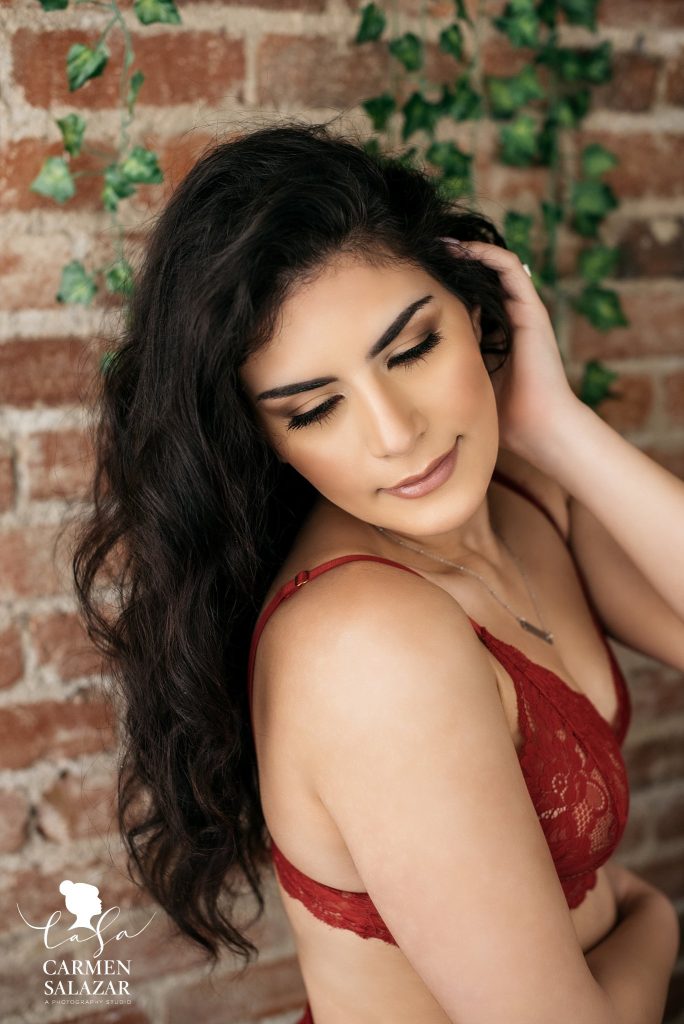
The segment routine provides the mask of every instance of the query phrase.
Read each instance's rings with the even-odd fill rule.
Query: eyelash
[[[406,369],[425,359],[427,353],[437,346],[443,337],[439,331],[431,331],[420,344],[389,361],[388,365],[404,365]],[[289,419],[287,429],[299,429],[315,422],[321,423],[331,415],[338,402],[337,397],[332,397],[314,409],[305,413],[293,416]]]

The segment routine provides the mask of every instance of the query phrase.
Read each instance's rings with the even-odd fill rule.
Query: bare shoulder
[[[496,468],[524,486],[545,505],[563,531],[565,538],[569,533],[570,524],[569,517],[569,494],[559,482],[520,456],[501,447],[497,457]]]
[[[312,763],[312,785],[340,832],[370,898],[398,944],[450,1019],[482,1024],[504,1019],[511,1024],[569,1024],[580,1017],[592,1024],[608,1024],[607,1000],[588,970],[545,837],[527,788],[500,700],[491,661],[463,609],[448,593],[424,578],[377,562],[349,562],[303,586],[278,625],[284,649],[277,671],[296,692],[295,706],[313,722],[310,733],[318,755]]]

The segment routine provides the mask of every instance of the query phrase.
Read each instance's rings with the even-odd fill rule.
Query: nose
[[[410,397],[387,385],[377,384],[369,393],[361,398],[362,427],[367,448],[375,456],[381,458],[405,454],[411,451],[425,431],[427,424],[425,416]]]

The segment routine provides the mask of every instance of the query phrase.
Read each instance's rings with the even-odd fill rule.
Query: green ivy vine
[[[46,157],[38,174],[29,187],[32,191],[64,204],[76,194],[77,179],[84,175],[101,174],[103,184],[100,197],[103,206],[111,215],[114,232],[115,258],[105,266],[88,269],[76,258],[62,268],[61,279],[56,298],[58,302],[90,305],[98,289],[98,278],[103,277],[107,291],[128,296],[132,289],[132,268],[124,253],[125,228],[119,217],[119,202],[136,194],[138,185],[162,183],[164,177],[156,154],[140,145],[132,144],[129,131],[139,93],[145,79],[141,69],[132,70],[135,57],[130,33],[117,0],[72,0],[74,7],[88,4],[109,13],[109,17],[97,40],[90,45],[75,43],[68,50],[65,68],[69,91],[74,92],[105,72],[110,56],[106,41],[112,31],[118,29],[123,35],[124,50],[119,91],[121,114],[117,144],[113,152],[105,153],[90,146],[84,141],[87,127],[86,119],[77,112],[55,120],[63,141],[64,155]],[[173,0],[134,0],[133,11],[142,25],[155,23],[180,24],[181,18]],[[82,153],[89,153],[97,158],[104,157],[107,161],[96,171],[74,170],[71,162]],[[69,6],[69,0],[38,0],[44,11],[64,10]]]
[[[548,167],[548,191],[536,215],[508,209],[503,216],[502,231],[507,245],[531,268],[532,278],[543,299],[558,311],[561,298],[600,331],[628,325],[618,293],[601,282],[617,267],[618,251],[600,241],[601,221],[618,206],[617,196],[601,176],[618,164],[617,156],[598,143],[587,145],[580,154],[580,172],[565,195],[561,184],[571,176],[562,164],[561,133],[576,130],[591,107],[591,88],[612,78],[612,46],[607,40],[592,48],[560,46],[558,38],[560,20],[597,32],[596,18],[600,0],[512,0],[489,22],[515,47],[530,51],[529,61],[517,75],[501,76],[481,73],[479,40],[485,17],[481,0],[473,18],[462,0],[454,0],[454,14],[439,32],[439,48],[458,64],[452,83],[439,85],[428,81],[425,74],[425,39],[413,32],[399,32],[396,0],[392,0],[392,29],[382,4],[372,2],[363,6],[354,42],[358,45],[383,41],[389,50],[392,87],[361,103],[372,124],[373,134],[364,146],[369,152],[390,154],[410,164],[426,161],[445,194],[454,198],[475,196],[473,161],[477,146],[477,122],[487,118],[498,125],[497,158],[509,167]],[[582,283],[579,292],[564,289],[557,270],[557,241],[559,224],[587,240],[578,256],[576,272]],[[618,397],[609,387],[618,375],[595,359],[585,364],[579,397],[593,407],[607,397]],[[452,141],[439,137],[443,125],[473,121],[469,153]],[[395,95],[403,79],[409,83],[408,98],[400,105]],[[542,85],[537,69],[547,67],[547,86]],[[420,132],[428,142],[408,144]],[[464,55],[467,35],[472,40],[468,59]],[[421,11],[421,27],[425,25],[425,0]],[[542,244],[533,246],[533,231]]]

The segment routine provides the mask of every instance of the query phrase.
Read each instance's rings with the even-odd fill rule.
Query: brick
[[[140,93],[140,104],[163,106],[200,101],[204,103],[220,103],[229,93],[238,104],[244,100],[241,88],[245,70],[244,42],[229,36],[225,28],[204,32],[171,29],[155,34],[131,33],[136,58],[134,66],[144,68],[145,80]],[[123,43],[120,33],[112,32],[107,39],[111,59],[102,75],[89,81],[79,89],[70,94],[66,80],[65,57],[73,43],[92,43],[98,33],[69,30],[53,30],[48,33],[39,33],[23,27],[14,34],[13,55],[15,81],[24,91],[27,102],[41,109],[63,104],[93,109],[114,108],[119,106],[120,70],[123,58]],[[41,55],[40,62],[34,58],[39,50]]]
[[[76,194],[62,206],[52,199],[30,191],[30,186],[48,156],[64,156],[63,146],[60,140],[47,141],[42,138],[25,138],[17,141],[9,141],[0,150],[0,210],[28,211],[34,209],[56,210],[64,208],[71,210],[94,207],[99,204],[99,198],[103,185],[102,178],[91,173],[106,164],[106,159],[93,157],[88,152],[67,160],[72,172],[88,171],[76,180]],[[14,277],[22,281],[22,265],[26,257],[26,250],[37,240],[29,235],[9,239],[10,245],[2,257],[3,277],[8,274],[3,287],[3,303],[12,298],[16,284]],[[66,242],[54,233],[50,237],[50,251],[42,256],[43,263],[56,263]],[[111,142],[89,138],[89,144],[113,153]]]
[[[675,424],[684,424],[684,370],[668,374],[664,381],[666,411],[670,420]]]
[[[88,387],[92,384],[96,353],[92,343],[73,337],[68,338],[28,339],[9,341],[0,345],[0,403],[11,406],[25,408],[38,404],[56,406],[66,403],[79,403],[85,399]]]
[[[631,278],[684,277],[684,218],[675,216],[654,217],[647,221],[639,220],[632,220],[625,225],[615,243],[618,248],[618,264],[615,271],[615,277],[619,279]]]
[[[611,390],[620,397],[604,399],[597,407],[600,416],[616,430],[621,431],[638,429],[646,426],[651,416],[654,405],[654,386],[652,377],[647,374],[634,374],[621,372],[618,379],[611,384]]]
[[[61,757],[77,757],[89,753],[112,749],[114,737],[108,704],[101,696],[91,695],[86,700],[48,701],[0,707],[0,768],[23,768],[39,760]]]
[[[98,839],[108,834],[116,818],[116,780],[114,772],[93,766],[83,774],[80,770],[68,769],[63,770],[57,780],[43,792],[36,814],[37,829],[44,838],[57,843],[67,843],[72,840],[86,838]]]
[[[21,452],[28,479],[28,497],[33,500],[56,498],[81,498],[91,477],[93,466],[92,451],[86,435],[81,430],[68,430],[56,432],[37,432],[22,440]]]
[[[38,596],[57,594],[67,581],[59,578],[65,567],[58,554],[54,558],[52,549],[55,537],[56,526],[52,525],[40,525],[16,529],[8,530],[0,534],[0,565],[2,569],[0,576],[0,599],[10,600],[17,597]]]
[[[623,111],[640,112],[647,111],[653,106],[657,82],[663,63],[660,57],[649,56],[635,52],[615,53],[612,63],[613,77],[609,82],[595,87],[592,91],[592,109],[607,108]]]
[[[272,34],[263,35],[256,52],[257,104],[277,108],[288,105],[312,107],[353,107],[363,100],[386,90],[391,58],[384,43],[380,42],[355,46],[350,39],[340,42],[326,36],[300,37]]]
[[[684,48],[680,48],[676,56],[669,59],[666,64],[664,96],[667,103],[675,105],[684,105]]]
[[[16,625],[12,625],[0,632],[0,688],[11,686],[23,676],[24,667],[20,633]]]
[[[629,774],[630,787],[634,790],[662,782],[669,782],[684,774],[684,744],[682,735],[669,735],[655,739],[634,741],[628,736],[625,749],[625,760]]]
[[[402,15],[415,17],[423,13],[428,16],[441,17],[454,17],[454,7],[453,0],[396,0],[396,11]],[[503,9],[506,0],[487,0],[486,12],[492,15]],[[478,0],[464,0],[465,7],[473,20],[477,10]],[[348,8],[354,12],[358,12],[365,4],[365,0],[346,0]]]
[[[254,1019],[276,1013],[303,1007],[306,997],[299,967],[294,956],[283,960],[262,964],[257,962],[241,980],[236,980],[229,976],[217,978],[210,984],[209,979],[203,978],[176,987],[168,996],[167,1011],[168,1024],[186,1024],[190,1018],[197,1024],[223,1024],[227,1020],[239,1020],[247,1016]]]
[[[629,289],[618,289],[621,305],[630,324],[626,327],[615,328],[608,332],[602,332],[592,326],[585,318],[578,315],[573,316],[570,326],[570,351],[572,359],[610,359],[672,354],[682,354],[682,318],[684,314],[684,296],[672,286],[647,283],[641,285],[631,285]]]
[[[65,910],[64,897],[59,891],[60,882],[65,879],[87,882],[98,887],[104,911],[115,906],[120,907],[122,912],[116,922],[116,931],[126,929],[132,918],[132,910],[144,917],[141,926],[159,907],[127,879],[122,852],[109,846],[100,853],[70,853],[66,851],[60,866],[45,868],[42,856],[39,864],[27,859],[19,868],[3,870],[0,894],[0,932],[25,931],[26,927],[17,910],[17,904],[26,919],[34,923],[45,923],[53,912],[61,910],[63,919],[70,920],[70,913]],[[111,952],[118,946],[124,957],[134,957],[133,941],[123,940],[108,947]],[[149,914],[143,915],[143,909],[149,907]],[[154,928],[156,918],[149,927]]]
[[[646,3],[642,0],[602,0],[598,12],[598,26],[612,26],[643,29],[652,28],[673,29],[684,25],[684,6],[680,0],[650,0]]]
[[[634,720],[644,721],[649,720],[663,720],[667,717],[684,711],[684,682],[681,671],[664,664],[653,660],[643,666],[632,669],[630,673],[630,695],[632,700]]]
[[[651,863],[641,866],[638,871],[639,875],[663,891],[673,900],[681,898],[684,894],[684,859],[680,853],[670,854],[661,853],[658,858]]]
[[[679,170],[684,159],[684,135],[666,131],[650,132],[626,132],[620,135],[616,132],[581,129],[577,135],[577,152],[590,143],[599,143],[616,155],[620,163],[604,175],[602,180],[610,184],[619,200],[634,197],[652,196],[660,199],[684,195],[684,177]]]
[[[87,637],[80,619],[75,613],[56,612],[33,618],[30,623],[29,632],[36,651],[39,666],[49,666],[65,681],[82,676],[98,673],[102,667],[102,660],[97,650]]]
[[[16,852],[23,846],[27,837],[29,810],[29,804],[24,794],[18,791],[8,790],[1,790],[0,795],[0,852]]]
[[[684,836],[684,793],[678,788],[673,792],[665,794],[658,794],[657,801],[654,797],[652,813],[656,838],[660,842],[666,842],[670,840],[681,840]]]
[[[4,258],[11,263],[11,268],[3,273],[2,300],[3,307],[8,310],[60,308],[56,296],[60,286],[61,268],[74,258],[73,245],[65,236],[53,233],[40,236],[20,234],[6,240]]]
[[[0,512],[6,511],[13,506],[15,498],[15,483],[14,454],[11,446],[8,441],[0,440]]]
[[[151,1019],[143,1009],[137,1006],[123,1006],[113,1007],[95,1013],[81,1014],[76,1017],[62,1020],[61,1024],[151,1024]]]

